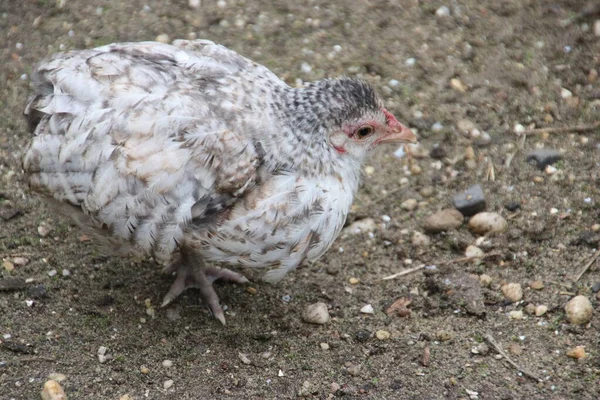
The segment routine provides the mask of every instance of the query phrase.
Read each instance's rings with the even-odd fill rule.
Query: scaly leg
[[[242,275],[227,269],[212,267],[206,267],[199,257],[193,260],[186,253],[182,252],[180,259],[163,269],[163,272],[170,274],[177,271],[177,277],[164,297],[161,307],[168,305],[184,291],[189,288],[195,288],[199,289],[214,316],[225,326],[225,318],[223,310],[219,302],[218,296],[213,286],[213,282],[220,279],[229,281],[239,284],[245,284],[250,281]]]

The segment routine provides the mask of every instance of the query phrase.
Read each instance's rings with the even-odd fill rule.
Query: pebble
[[[535,290],[541,290],[545,288],[544,283],[540,280],[535,280],[530,283],[530,287]]]
[[[145,375],[147,375],[150,371],[147,367],[143,366],[141,367],[140,368],[140,372]]]
[[[462,213],[456,209],[452,208],[444,209],[433,214],[424,221],[423,228],[427,233],[437,233],[457,229],[462,225],[464,218]]]
[[[98,349],[97,353],[98,359],[100,363],[104,363],[110,359],[110,355],[107,354],[108,349],[104,346],[100,346]]]
[[[477,354],[485,356],[486,355],[489,353],[489,346],[485,343],[479,343],[479,344],[471,349],[471,351],[473,354]]]
[[[529,152],[526,157],[526,161],[535,164],[539,170],[545,170],[547,166],[548,166],[562,159],[561,153],[557,150],[553,149],[549,149],[543,148],[544,149],[539,149]]]
[[[45,224],[41,224],[37,229],[38,234],[42,237],[46,237],[51,233],[52,229],[52,228]]]
[[[168,34],[164,33],[162,34],[158,34],[160,35],[156,36],[155,41],[162,43],[166,43],[166,44],[170,43],[170,38]]]
[[[566,354],[568,357],[578,359],[585,358],[586,356],[585,350],[584,346],[576,346],[576,347],[569,349]]]
[[[340,260],[336,258],[336,259],[329,261],[331,262],[327,265],[326,270],[327,274],[332,275],[337,275],[342,267],[341,262]]]
[[[416,199],[411,199],[413,198],[409,199],[408,199],[401,203],[401,208],[408,211],[412,211],[416,209],[418,207],[418,203]]]
[[[163,387],[166,390],[172,387],[174,383],[174,381],[170,379],[165,381],[164,380]]]
[[[165,360],[162,362],[162,366],[166,368],[169,368],[173,366],[173,361],[169,360]]]
[[[522,300],[523,294],[522,289],[520,284],[516,283],[509,283],[505,285],[501,287],[501,289],[506,299],[507,299],[514,303],[519,301]]]
[[[375,336],[380,340],[386,340],[390,338],[391,337],[391,333],[389,331],[383,330],[378,330],[377,332],[376,330]]]
[[[375,173],[375,168],[372,166],[366,166],[364,169],[366,175],[370,175],[369,176]]]
[[[523,351],[520,345],[516,343],[511,343],[507,348],[510,353],[514,355],[521,355]]]
[[[431,130],[434,132],[441,132],[444,128],[444,127],[442,123],[438,121],[439,122],[435,122],[431,127]]]
[[[473,245],[469,245],[466,249],[465,254],[466,257],[473,258],[480,258],[484,256],[485,254],[483,250],[478,247]]]
[[[119,400],[134,400],[132,396],[128,394],[124,394],[126,395],[121,396]]]
[[[600,37],[600,19],[594,21],[593,30],[594,34],[596,37]]]
[[[343,229],[343,233],[348,234],[359,234],[363,232],[373,232],[376,228],[376,221],[372,218],[365,218],[354,222],[347,227]]]
[[[511,212],[515,212],[520,209],[521,209],[521,203],[517,201],[511,201],[504,205],[505,209]]]
[[[468,226],[470,230],[478,234],[496,233],[505,231],[508,225],[506,220],[503,217],[496,213],[490,212],[481,212],[472,217],[469,221]]]
[[[355,365],[353,364],[347,367],[347,371],[350,375],[354,376],[358,376],[360,373],[361,368],[360,365]]]
[[[192,8],[196,9],[200,7],[201,5],[201,0],[189,0],[188,3],[189,7]]]
[[[518,136],[520,136],[524,133],[526,129],[525,128],[522,124],[515,124],[513,128],[513,132]]]
[[[330,345],[327,343],[323,343],[325,342],[321,343],[320,342],[320,346],[322,350],[328,350],[330,349]]]
[[[374,309],[372,305],[370,304],[366,304],[368,305],[363,306],[360,310],[361,313],[366,314],[374,314]]]
[[[49,277],[53,277],[57,275],[57,271],[54,269],[52,270],[51,270],[47,273]]]
[[[486,274],[482,274],[479,278],[480,284],[484,287],[490,287],[493,281],[491,277],[490,276]]]
[[[335,393],[341,389],[341,385],[335,382],[332,382],[330,386],[330,391],[331,393]]]
[[[59,383],[53,380],[49,380],[44,383],[43,389],[41,393],[42,400],[67,400],[67,397],[63,389]]]
[[[510,311],[509,316],[511,319],[515,319],[518,320],[523,319],[524,313],[523,315],[523,311],[519,310],[512,310],[514,311]]]
[[[53,372],[54,373],[50,373],[47,378],[50,380],[52,380],[58,382],[62,382],[66,380],[67,379],[66,375],[65,375],[61,373]]]
[[[572,92],[569,90],[565,88],[561,88],[560,95],[562,99],[567,99],[572,97]]]
[[[465,216],[471,216],[486,209],[486,200],[481,186],[478,184],[469,187],[463,192],[456,194],[453,199],[454,206]]]
[[[36,285],[28,288],[27,292],[27,296],[32,298],[35,299],[40,299],[48,297],[47,290],[44,285]]]
[[[302,315],[303,320],[309,323],[322,325],[328,322],[330,318],[326,303],[319,302],[307,306],[304,311]]]
[[[4,261],[3,262],[3,266],[6,271],[10,272],[14,270],[15,268],[13,263],[7,260],[6,260]]]
[[[450,81],[450,87],[455,90],[460,91],[458,92],[464,93],[466,92],[466,88],[462,82],[458,79],[456,78],[452,78]]]
[[[436,10],[435,15],[439,17],[446,17],[450,15],[450,11],[449,7],[445,6],[441,6]]]
[[[541,317],[542,316],[548,311],[548,307],[545,305],[539,305],[535,307],[535,311],[534,312],[537,317]]]
[[[532,303],[528,303],[525,308],[525,312],[531,315],[535,313],[536,306]]]
[[[29,263],[29,259],[22,257],[15,257],[13,260],[14,265],[20,266],[24,266],[28,264]]]
[[[257,289],[253,287],[247,287],[246,290],[246,292],[252,295],[258,294],[257,293]]]
[[[457,122],[457,128],[460,133],[469,133],[476,128],[476,125],[471,121],[466,119],[462,119]]]
[[[579,295],[572,299],[565,305],[565,309],[566,315],[569,321],[573,324],[579,325],[586,324],[590,321],[592,317],[593,309],[591,304],[587,297]]]
[[[454,334],[452,332],[445,330],[440,330],[436,332],[436,336],[438,340],[444,342],[444,341],[448,341],[454,338]]]
[[[414,232],[411,241],[413,246],[416,247],[425,247],[430,246],[431,242],[430,238],[426,235],[422,233],[417,231],[418,232]]]

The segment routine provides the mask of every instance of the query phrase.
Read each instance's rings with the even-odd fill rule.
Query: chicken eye
[[[373,127],[369,126],[365,126],[360,128],[356,131],[355,136],[359,139],[365,139],[370,136],[373,132],[374,131]]]

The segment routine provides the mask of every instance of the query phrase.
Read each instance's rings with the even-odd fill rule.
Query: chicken
[[[212,282],[219,279],[241,284],[249,282],[242,274],[204,262],[268,269],[263,280],[275,283],[306,260],[315,260],[329,248],[341,230],[359,184],[360,167],[367,152],[379,144],[413,142],[416,136],[385,109],[373,89],[366,82],[346,77],[318,81],[301,88],[291,88],[266,68],[220,45],[204,40],[179,40],[170,45],[152,42],[110,44],[99,48],[57,54],[36,67],[32,76],[34,92],[24,111],[34,136],[22,159],[31,189],[44,195],[92,235],[107,254],[146,256],[168,265],[164,271],[178,273],[162,304],[167,305],[188,287],[199,288],[214,316],[224,324],[225,318]]]

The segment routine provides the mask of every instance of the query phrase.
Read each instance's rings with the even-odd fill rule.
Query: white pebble
[[[25,302],[28,307],[32,307],[34,303],[34,301],[29,299],[28,298]]]
[[[173,361],[169,360],[165,360],[162,362],[162,366],[166,368],[169,368],[173,366]]]
[[[201,5],[201,0],[189,0],[188,3],[189,7],[196,9],[200,7]]]
[[[550,210],[550,214],[552,214],[553,215],[558,213],[560,211],[556,208],[551,208]]]
[[[578,295],[572,299],[565,305],[565,309],[566,315],[569,321],[573,324],[580,325],[587,324],[591,320],[593,312],[593,308],[590,302],[586,296]]]
[[[483,250],[478,247],[473,245],[469,245],[466,249],[465,254],[466,257],[472,258],[483,257],[485,254]]]
[[[406,66],[414,66],[416,62],[416,59],[414,58],[410,58],[406,60],[405,63]]]
[[[562,88],[560,94],[562,99],[572,98],[572,92],[565,88]]]
[[[404,146],[401,146],[393,153],[394,157],[399,158],[399,159],[404,157],[406,154]]]
[[[374,314],[374,309],[372,305],[370,304],[366,304],[368,305],[363,306],[360,310],[361,313],[366,314]]]
[[[432,125],[431,130],[434,132],[438,132],[442,131],[444,127],[442,123],[440,122],[436,122]]]
[[[170,379],[168,380],[166,380],[163,384],[163,388],[166,390],[172,387],[174,383],[174,381]]]
[[[304,73],[308,74],[312,72],[312,66],[309,64],[305,62],[304,61],[301,65],[301,69]]]
[[[515,124],[513,128],[513,132],[519,136],[525,132],[525,127],[521,124]]]
[[[48,273],[49,278],[50,277],[53,277],[57,275],[57,271],[54,269],[52,271],[51,269]]]
[[[18,42],[17,42],[15,46],[16,49],[18,50],[22,50],[24,46],[23,45],[22,43]]]
[[[11,334],[7,333],[3,335],[3,339],[7,340],[11,338],[12,336]]]
[[[340,52],[342,51],[342,47],[339,45],[335,45],[334,44],[333,49],[336,52]]]
[[[393,79],[388,82],[388,85],[393,88],[398,88],[400,86],[400,82],[398,80],[394,79]]]
[[[446,17],[450,15],[450,9],[446,6],[442,6],[436,10],[435,14],[439,17]]]
[[[381,217],[384,222],[386,222],[386,223],[391,221],[391,217],[388,216],[388,215],[384,215]]]
[[[65,269],[63,269],[62,272],[62,276],[65,277],[70,276],[71,274],[69,270]]]
[[[306,307],[303,313],[302,317],[304,321],[309,323],[322,325],[328,322],[330,318],[326,303],[319,302],[310,305]]]

